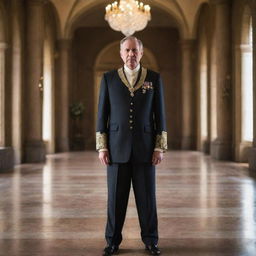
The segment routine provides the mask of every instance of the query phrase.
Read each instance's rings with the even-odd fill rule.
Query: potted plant
[[[84,138],[82,132],[82,124],[81,120],[83,119],[83,115],[85,110],[85,107],[83,102],[75,102],[70,105],[70,114],[72,121],[72,137],[71,135],[72,142],[71,149],[76,150],[80,150],[84,149]]]

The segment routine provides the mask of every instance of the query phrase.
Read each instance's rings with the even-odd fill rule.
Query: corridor
[[[106,217],[106,168],[99,163],[97,154],[93,151],[49,154],[45,164],[27,164],[17,165],[13,172],[5,172],[0,175],[0,256],[93,256],[100,255],[105,245],[104,232]],[[162,255],[189,256],[256,256],[256,227],[255,223],[256,207],[256,184],[254,179],[248,172],[248,164],[215,161],[210,157],[194,151],[169,151],[157,171],[157,196],[160,240],[159,245],[162,251]],[[120,255],[132,255],[136,256],[147,255],[140,240],[140,233],[133,193],[131,193],[123,235],[124,239],[120,249]]]

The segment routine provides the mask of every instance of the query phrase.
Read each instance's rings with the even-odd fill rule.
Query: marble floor
[[[105,167],[100,164],[96,152],[74,152],[51,155],[47,156],[46,164],[26,164],[18,166],[12,171],[0,173],[0,256],[94,256],[102,254],[102,249],[105,245],[104,232],[106,217],[106,176]],[[222,162],[216,161],[198,152],[188,151],[171,151],[165,154],[165,159],[157,169],[157,195],[160,239],[159,246],[162,250],[162,255],[188,256],[256,256],[256,186],[255,179],[248,171],[248,165],[231,162]],[[140,233],[133,193],[131,193],[123,235],[124,238],[119,255],[131,255],[138,256],[147,255],[140,240]]]

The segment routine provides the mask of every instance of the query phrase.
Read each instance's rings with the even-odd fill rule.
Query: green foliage
[[[81,119],[83,115],[85,108],[84,103],[80,102],[74,102],[76,103],[72,103],[70,106],[70,114],[72,119]]]

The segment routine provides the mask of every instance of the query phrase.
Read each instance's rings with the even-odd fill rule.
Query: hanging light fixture
[[[105,19],[113,30],[120,31],[126,36],[132,35],[137,31],[143,30],[147,25],[148,22],[151,18],[150,9],[150,5],[145,5],[141,2],[133,0],[120,0],[118,5],[117,0],[113,3],[106,6],[106,10]]]

